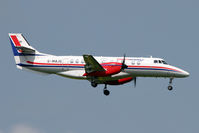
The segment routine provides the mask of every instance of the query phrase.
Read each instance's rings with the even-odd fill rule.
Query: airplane
[[[103,91],[104,95],[108,96],[111,92],[107,89],[107,85],[121,85],[129,82],[133,80],[136,87],[136,81],[137,77],[158,77],[169,78],[168,90],[173,90],[172,84],[173,78],[184,78],[189,76],[189,73],[181,69],[171,65],[167,64],[164,60],[160,58],[146,57],[126,57],[125,55],[122,57],[112,57],[94,56],[87,54],[82,55],[84,56],[58,56],[49,54],[41,53],[31,46],[21,33],[8,33],[11,44],[17,68],[23,70],[29,70],[35,72],[46,74],[53,74],[69,78],[86,80],[90,81],[92,87],[97,87],[98,84],[105,84]]]

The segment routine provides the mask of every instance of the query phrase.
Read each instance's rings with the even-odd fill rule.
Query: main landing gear
[[[103,91],[104,95],[108,96],[110,93],[109,89],[108,91],[107,89],[107,85],[106,83]],[[92,81],[91,84],[91,86],[95,88],[95,86],[96,88],[98,84],[94,81]]]
[[[95,88],[95,86],[96,88],[98,84],[96,82],[92,81],[91,84],[91,86]]]
[[[172,83],[173,78],[170,78],[169,83],[168,89],[170,92],[173,88]]]

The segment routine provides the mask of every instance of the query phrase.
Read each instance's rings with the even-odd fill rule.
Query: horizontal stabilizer
[[[16,46],[16,49],[21,51],[22,53],[27,54],[31,54],[35,53],[35,49],[31,48],[33,47],[29,47],[25,46],[27,47],[21,46]]]

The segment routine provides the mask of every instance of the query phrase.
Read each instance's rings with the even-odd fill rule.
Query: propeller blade
[[[124,58],[123,58],[121,70],[122,70],[128,67],[125,63],[126,54],[124,54]]]
[[[137,78],[135,76],[134,81],[134,87],[136,87]]]
[[[124,53],[123,60],[122,64],[125,64],[126,53],[125,55]]]

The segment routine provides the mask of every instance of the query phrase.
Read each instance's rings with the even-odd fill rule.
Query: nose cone
[[[190,74],[186,71],[176,67],[172,66],[171,66],[174,71],[175,72],[171,72],[171,75],[172,73],[175,77],[180,78],[184,78],[189,76]]]
[[[190,75],[187,71],[183,71],[182,74],[183,77],[188,77]]]
[[[185,78],[183,77],[188,77],[190,74],[186,71],[179,68],[178,69],[179,71],[177,75],[180,77]]]

